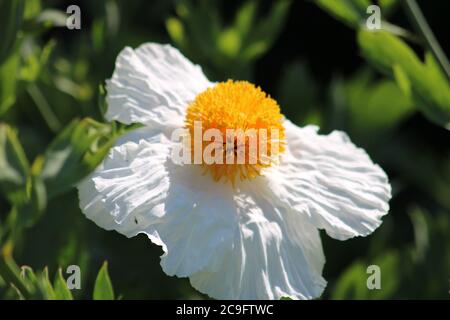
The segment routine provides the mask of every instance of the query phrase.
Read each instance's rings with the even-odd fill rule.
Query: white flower
[[[277,117],[276,103],[253,86],[243,83],[242,93],[233,89],[237,83],[228,82],[231,91],[214,92],[219,85],[209,81],[198,66],[192,64],[176,49],[170,46],[148,43],[134,50],[128,47],[119,54],[113,76],[107,83],[107,120],[116,120],[126,124],[139,123],[146,126],[122,137],[111,150],[99,168],[79,185],[80,206],[85,215],[105,230],[115,230],[128,237],[143,233],[154,243],[162,247],[161,266],[166,274],[189,278],[192,286],[214,298],[225,299],[278,299],[284,296],[302,299],[311,299],[321,295],[326,285],[322,272],[325,261],[318,229],[324,229],[329,236],[341,240],[371,234],[381,223],[381,217],[387,213],[391,190],[387,177],[383,170],[373,163],[365,151],[356,147],[343,132],[335,131],[329,135],[319,135],[315,126],[299,127],[281,117],[279,121],[285,143],[280,153],[280,163],[261,168],[254,175],[249,168],[242,178],[228,183],[242,171],[233,167],[232,173],[220,173],[217,168],[210,170],[213,176],[205,174],[203,165],[175,165],[170,158],[171,151],[176,143],[170,139],[172,131],[187,126],[187,110],[205,91],[210,101],[203,107],[207,109],[210,104],[219,105],[205,119],[213,117],[227,119],[239,116],[241,122],[250,117],[261,117],[265,113],[259,109],[259,101],[255,106],[241,105],[262,97],[261,103],[275,110],[272,117]],[[220,105],[229,103],[225,109],[220,109]]]

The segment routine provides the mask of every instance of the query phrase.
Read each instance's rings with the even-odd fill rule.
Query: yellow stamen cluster
[[[277,102],[259,88],[246,81],[234,81],[230,80],[216,85],[199,94],[193,102],[188,106],[186,118],[186,125],[191,137],[194,137],[194,123],[201,123],[203,132],[212,128],[220,130],[223,136],[223,141],[226,141],[226,129],[241,130],[255,129],[258,133],[261,129],[266,129],[267,137],[264,141],[266,153],[270,161],[261,161],[259,152],[256,153],[258,158],[256,162],[250,163],[247,153],[243,164],[228,164],[225,160],[226,154],[223,150],[224,160],[222,164],[202,164],[216,182],[223,178],[234,185],[237,176],[242,180],[254,178],[261,174],[261,170],[272,165],[278,154],[284,151],[285,131],[283,125],[283,117]],[[278,131],[278,140],[273,142],[272,133],[273,129]],[[245,150],[249,151],[249,141],[248,136],[245,140]],[[276,151],[272,150],[272,144],[277,144]],[[259,137],[257,143],[261,143]],[[202,149],[206,147],[203,143]]]

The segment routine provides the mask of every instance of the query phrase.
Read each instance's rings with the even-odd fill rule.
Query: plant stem
[[[58,132],[61,128],[61,124],[57,117],[53,111],[42,93],[35,83],[31,83],[33,84],[28,85],[27,90],[30,96],[47,124],[51,131]]]
[[[449,80],[450,78],[450,64],[445,54],[433,33],[422,12],[416,1],[417,0],[405,0],[404,5],[410,19],[417,31],[424,39],[428,48],[432,53],[446,74]]]

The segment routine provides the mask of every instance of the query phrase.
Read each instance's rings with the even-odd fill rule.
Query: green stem
[[[405,0],[404,5],[410,19],[414,26],[424,39],[427,46],[443,69],[449,79],[450,79],[450,64],[444,52],[438,42],[425,18],[420,8],[415,0]]]
[[[58,132],[61,128],[61,124],[57,117],[51,108],[49,104],[44,96],[36,84],[32,83],[33,84],[28,85],[27,90],[30,96],[47,124],[51,131]]]

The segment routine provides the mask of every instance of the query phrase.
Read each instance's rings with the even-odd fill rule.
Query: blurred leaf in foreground
[[[22,147],[15,131],[10,126],[0,123],[0,189],[4,195],[5,195],[11,203],[18,203],[23,202],[26,192],[26,186],[29,173],[29,165]]]
[[[0,29],[2,33],[2,38],[0,42],[0,65],[8,55],[14,46],[16,42],[17,38],[17,33],[19,32],[22,22],[23,15],[25,4],[25,0],[0,0]]]
[[[73,300],[73,297],[71,292],[68,288],[67,283],[62,274],[62,270],[63,269],[59,268],[54,281],[54,286],[53,284],[55,295],[55,299],[60,300]]]
[[[107,262],[104,262],[98,274],[96,279],[95,284],[93,295],[93,299],[96,300],[114,300],[114,292],[113,288],[108,272],[108,266]]]
[[[19,67],[19,54],[13,54],[1,63],[0,61],[0,116],[6,112],[10,107],[12,107],[16,100],[17,75]]]

